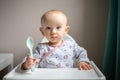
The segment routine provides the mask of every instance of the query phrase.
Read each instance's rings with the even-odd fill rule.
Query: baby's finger
[[[79,65],[78,68],[79,70],[83,70],[81,65]]]
[[[35,58],[33,58],[33,62],[36,62],[37,59]]]
[[[84,66],[85,71],[86,70],[88,70],[92,69],[92,66],[88,64]]]
[[[33,56],[32,58],[29,54],[27,57],[27,59],[28,61],[33,60]]]
[[[26,65],[32,67],[30,66],[34,65],[34,62],[33,61],[29,61],[26,63],[28,64]]]
[[[29,55],[27,55],[27,58],[33,58]]]
[[[84,68],[86,70],[90,70],[90,69],[89,65],[85,65]]]
[[[92,66],[90,65],[88,65],[89,70],[92,69]]]

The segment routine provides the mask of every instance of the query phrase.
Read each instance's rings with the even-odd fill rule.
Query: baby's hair
[[[43,26],[45,22],[47,19],[47,15],[51,13],[58,13],[63,15],[66,19],[67,22],[67,18],[64,12],[59,10],[51,9],[53,10],[50,10],[44,13],[41,18],[41,25]]]

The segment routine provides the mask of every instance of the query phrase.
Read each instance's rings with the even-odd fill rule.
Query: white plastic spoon
[[[33,50],[34,42],[32,37],[28,37],[26,41],[26,44],[30,52],[30,56],[33,57]],[[36,71],[35,70],[35,65],[33,65],[31,69],[32,72]]]

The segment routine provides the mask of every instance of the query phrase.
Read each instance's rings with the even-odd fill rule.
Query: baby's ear
[[[67,25],[65,31],[66,35],[69,31],[70,29],[70,26]]]
[[[39,29],[42,34],[43,36],[44,34],[43,27],[40,27]]]

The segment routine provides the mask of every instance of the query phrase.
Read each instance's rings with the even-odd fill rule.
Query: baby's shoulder
[[[64,39],[65,44],[67,44],[72,45],[76,43],[76,42],[70,39],[66,39],[65,41]]]
[[[74,47],[76,44],[76,42],[72,40],[68,39],[64,40],[64,42],[65,46],[72,47]]]
[[[36,46],[36,50],[40,52],[41,53],[47,52],[49,49],[48,43],[38,43],[37,48]]]
[[[47,49],[48,47],[48,43],[38,43],[36,48],[41,50],[42,49]]]

